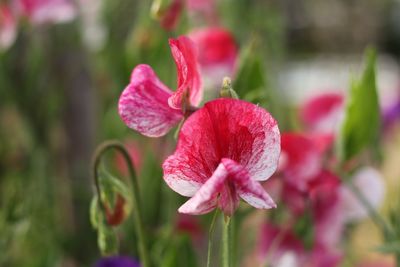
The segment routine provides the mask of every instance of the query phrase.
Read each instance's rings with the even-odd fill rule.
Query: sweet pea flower
[[[16,9],[21,16],[26,16],[32,23],[37,25],[49,23],[63,23],[68,22],[72,20],[76,17],[77,12],[76,7],[71,0],[13,0],[13,3]]]
[[[258,242],[257,247],[258,256],[260,263],[268,262],[270,267],[271,266],[277,267],[290,266],[285,264],[286,262],[290,261],[292,267],[299,266],[299,262],[301,257],[304,253],[304,248],[302,242],[288,229],[284,229],[281,227],[276,226],[270,223],[264,223],[260,229],[259,238]]]
[[[322,248],[335,248],[340,242],[344,226],[344,219],[342,212],[340,189],[341,181],[336,175],[329,171],[324,169],[310,182],[308,190],[314,225],[314,233],[315,231],[314,240],[315,244]]]
[[[6,49],[12,45],[16,39],[17,25],[16,19],[9,6],[5,4],[0,4],[0,50]]]
[[[206,84],[206,88],[213,87],[220,84],[220,82],[225,76],[234,77],[235,66],[238,55],[238,48],[232,33],[225,29],[220,27],[209,27],[195,30],[188,34],[191,39],[198,46],[199,52],[198,60],[201,68],[201,72]]]
[[[281,137],[281,143],[282,151],[280,161],[280,169],[284,176],[286,182],[301,191],[305,191],[307,187],[307,183],[312,179],[320,172],[322,165],[322,152],[317,142],[314,142],[318,139],[313,139],[311,135],[300,133],[284,133]]]
[[[185,114],[192,106],[196,106],[200,103],[202,96],[202,88],[200,76],[196,59],[197,53],[195,46],[191,40],[186,36],[182,36],[177,39],[170,39],[169,44],[171,48],[172,55],[176,63],[178,76],[178,88],[174,93],[160,81],[150,66],[142,64],[135,67],[132,73],[130,84],[124,89],[119,100],[119,112],[120,116],[127,126],[149,137],[158,137],[164,135],[181,120],[183,119]]]
[[[95,267],[140,267],[140,264],[135,260],[129,257],[125,256],[112,256],[114,257],[110,257],[104,258],[98,261],[94,266]]]
[[[308,249],[306,249],[301,239],[293,233],[290,229],[286,229],[280,226],[279,227],[269,223],[265,223],[261,228],[259,239],[257,246],[259,263],[263,266],[268,262],[268,266],[275,267],[301,267],[305,266],[310,267],[335,267],[340,263],[341,255],[335,250],[325,248],[317,244]]]
[[[325,93],[316,96],[306,101],[300,109],[300,117],[303,122],[311,131],[316,132],[330,134],[334,134],[343,115],[344,103],[344,97],[342,94],[335,92]]]
[[[181,129],[175,153],[167,158],[163,164],[164,180],[175,192],[191,198],[177,210],[182,213],[196,215],[205,214],[218,207],[228,216],[232,215],[238,206],[241,198],[254,207],[262,209],[268,209],[276,206],[259,182],[266,180],[274,173],[277,167],[280,150],[280,135],[277,123],[271,115],[264,109],[246,101],[222,98],[208,102],[205,106],[194,113],[187,119]]]
[[[377,209],[382,203],[384,199],[385,191],[385,187],[383,178],[380,172],[375,169],[371,167],[363,167],[354,174],[351,179],[354,186],[358,189],[371,205],[373,208]],[[364,205],[362,204],[354,194],[352,190],[345,185],[341,187],[342,209],[342,215],[346,221],[355,221],[363,219],[368,216],[368,212]]]

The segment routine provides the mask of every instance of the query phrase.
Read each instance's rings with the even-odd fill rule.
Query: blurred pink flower
[[[218,86],[222,83],[222,79],[226,76],[232,77],[234,74],[236,61],[238,56],[238,48],[232,33],[225,29],[220,27],[211,27],[205,28],[197,29],[188,34],[189,36],[198,47],[199,55],[198,59],[203,77],[208,85],[207,87]]]
[[[341,93],[333,92],[331,93],[324,93],[316,96],[310,99],[304,103],[300,110],[300,115],[303,122],[311,131],[321,133],[330,134],[334,134],[338,128],[342,115],[344,107],[344,97]]]
[[[25,16],[34,24],[57,23],[61,23],[68,22],[72,20],[76,17],[77,9],[74,3],[70,0],[12,0],[15,7],[19,15]]]
[[[177,67],[178,79],[178,88],[174,93],[160,81],[150,66],[146,65],[138,65],[132,72],[130,84],[125,88],[120,97],[119,102],[119,112],[120,116],[127,126],[149,137],[158,137],[164,135],[182,119],[187,111],[200,103],[202,96],[202,86],[197,61],[197,51],[192,41],[184,35],[176,39],[170,39],[169,44]]]
[[[262,226],[257,247],[259,258],[259,262],[262,264],[268,263],[268,266],[275,267],[334,267],[339,265],[342,256],[336,250],[325,248],[317,244],[312,246],[310,249],[306,249],[301,239],[294,234],[291,230],[281,227],[283,226],[278,227],[268,223]]]
[[[316,176],[320,171],[322,167],[322,152],[323,152],[315,141],[317,139],[312,139],[310,135],[299,133],[283,133],[281,137],[281,145],[282,149],[280,170],[282,171],[285,181],[301,191],[306,191],[308,182]]]
[[[319,246],[325,248],[335,248],[339,243],[342,237],[344,222],[344,218],[342,212],[340,189],[341,181],[336,175],[326,170],[322,170],[315,179],[310,182],[308,191],[311,204],[312,213],[314,224],[314,242]]]
[[[175,153],[166,159],[163,165],[165,181],[172,189],[181,195],[191,197],[186,203],[179,208],[179,212],[197,215],[207,213],[218,207],[228,216],[232,215],[239,204],[240,198],[257,208],[268,209],[276,206],[259,182],[267,179],[276,171],[280,150],[280,136],[277,123],[267,111],[249,102],[233,99],[217,99],[208,103],[189,117],[181,129],[177,146]]]
[[[363,194],[373,208],[377,209],[383,202],[385,193],[385,189],[384,180],[380,172],[375,169],[371,167],[363,167],[355,173],[352,177],[352,182],[357,189]],[[341,186],[342,211],[342,215],[346,221],[353,221],[363,219],[368,216],[368,212],[364,205],[362,204],[354,194],[352,190],[345,185]]]
[[[257,246],[259,260],[261,263],[268,262],[269,266],[277,267],[282,266],[285,258],[292,258],[291,264],[296,264],[293,266],[299,266],[298,263],[301,257],[304,253],[304,248],[302,242],[290,231],[292,230],[282,228],[269,223],[266,223],[262,225],[259,235],[259,238]]]
[[[6,49],[11,46],[14,42],[16,38],[17,30],[17,22],[15,17],[11,10],[10,6],[3,4],[0,3],[0,50]]]
[[[193,245],[198,245],[203,242],[206,236],[206,235],[204,230],[197,219],[197,217],[186,215],[188,214],[183,214],[179,213],[177,216],[176,230],[181,233],[185,233],[188,234],[191,239],[193,243]]]

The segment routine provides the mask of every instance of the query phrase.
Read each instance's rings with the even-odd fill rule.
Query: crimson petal
[[[174,60],[176,64],[178,77],[178,87],[175,93],[169,98],[168,102],[171,107],[177,109],[181,109],[183,105],[188,104],[195,106],[199,104],[202,98],[202,84],[197,61],[197,50],[195,45],[187,36],[181,36],[176,39],[170,39],[169,43]],[[186,96],[190,102],[186,104]]]
[[[119,100],[119,112],[120,116],[126,125],[144,135],[151,137],[158,137],[164,135],[181,120],[183,116],[181,111],[170,108],[168,104],[168,98],[172,95],[172,91],[159,80],[149,65],[138,65],[132,72],[130,84],[124,89]]]

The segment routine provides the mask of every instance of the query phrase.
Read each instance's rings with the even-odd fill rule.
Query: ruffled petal
[[[250,178],[250,176],[246,169],[236,162],[232,160],[224,158],[222,162],[229,174],[229,179],[233,181],[236,189],[239,196],[249,204],[254,207],[260,209],[265,209],[274,208],[277,206],[267,192],[263,188],[260,183]]]
[[[120,116],[127,126],[139,132],[144,135],[151,137],[158,137],[164,135],[183,118],[181,111],[170,108],[168,104],[168,99],[173,93],[159,80],[149,65],[138,65],[132,72],[130,84],[124,89],[119,100],[119,112]]]
[[[179,212],[188,214],[197,215],[208,213],[216,207],[218,200],[218,196],[219,192],[223,189],[225,182],[228,176],[228,173],[223,164],[221,163],[210,178],[207,181],[197,192],[195,195],[179,208]]]
[[[267,180],[273,173],[277,167],[280,150],[280,136],[276,122],[268,112],[261,108],[246,101],[231,99],[218,99],[208,102],[205,106],[194,113],[187,119],[181,129],[176,150],[174,154],[167,158],[163,165],[165,181],[173,190],[184,196],[193,196],[198,189],[211,177],[223,158],[228,158],[237,162],[247,170],[251,178],[255,180]]]
[[[185,103],[187,97],[190,105],[196,106],[199,104],[202,98],[202,87],[201,78],[197,61],[197,50],[195,45],[187,36],[182,36],[177,39],[170,39],[169,43],[174,60],[176,64],[178,77],[178,88],[168,100],[170,107],[180,110]]]

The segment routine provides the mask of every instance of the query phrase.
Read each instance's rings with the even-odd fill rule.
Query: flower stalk
[[[231,267],[231,257],[230,250],[231,252],[230,246],[231,242],[230,227],[230,222],[231,218],[227,216],[224,216],[223,223],[223,230],[222,243],[223,241],[222,248],[222,266],[225,267]]]
[[[119,152],[123,157],[128,167],[129,174],[132,186],[132,206],[135,211],[134,221],[136,234],[137,234],[139,251],[140,260],[143,267],[150,267],[150,263],[147,250],[146,243],[146,237],[143,224],[139,193],[137,178],[132,164],[132,160],[128,152],[124,146],[120,142],[116,141],[106,141],[98,146],[96,150],[94,155],[93,166],[93,178],[95,183],[97,195],[100,199],[100,192],[101,194],[99,179],[99,168],[103,155],[110,150],[115,150]],[[106,209],[104,203],[100,200],[100,207],[104,213]]]

